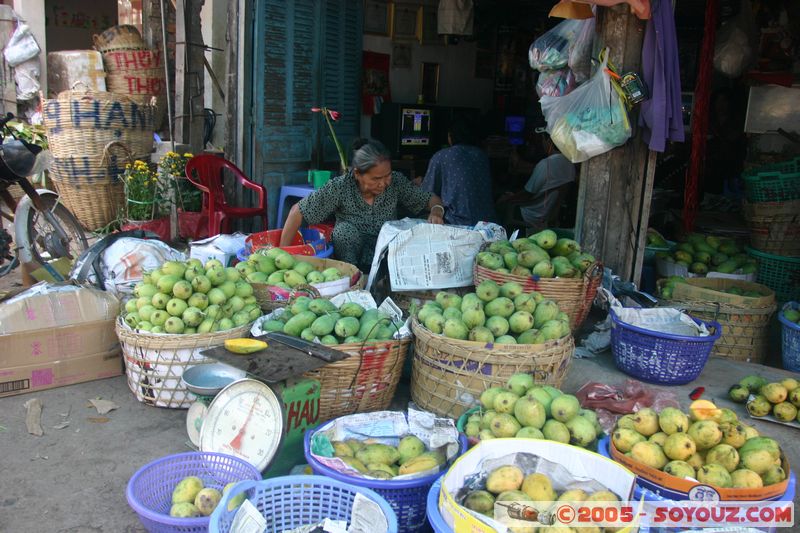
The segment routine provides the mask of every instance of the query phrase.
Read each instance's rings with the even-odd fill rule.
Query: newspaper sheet
[[[385,222],[379,235],[367,285],[369,291],[377,276],[378,269],[383,258],[387,257],[388,267],[392,290],[418,290],[441,289],[470,286],[473,282],[473,265],[475,257],[484,241],[492,241],[506,238],[505,229],[495,224],[482,222],[472,228],[431,224],[415,219]]]

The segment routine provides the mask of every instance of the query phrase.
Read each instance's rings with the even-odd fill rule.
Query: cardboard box
[[[53,290],[20,298],[26,291],[11,298],[0,305],[0,335],[37,330],[44,330],[64,326],[78,325],[103,320],[114,319],[119,313],[119,302],[114,296],[107,292],[85,287],[75,287],[67,284],[33,286],[29,291],[41,291],[55,287],[63,290]]]
[[[28,331],[0,336],[0,344],[3,348],[0,352],[0,369],[25,365],[67,360],[119,350],[119,342],[114,330],[114,318],[75,325]]]
[[[455,495],[464,485],[467,479],[479,472],[481,463],[485,460],[499,459],[514,453],[528,453],[536,455],[547,461],[563,466],[576,479],[590,479],[596,481],[619,496],[623,500],[632,500],[636,476],[623,466],[599,454],[570,445],[547,440],[510,438],[512,439],[494,439],[482,441],[457,459],[442,479],[442,486],[439,498],[439,508],[445,522],[455,531],[469,531],[473,533],[492,533],[496,531],[489,523],[489,519],[481,518],[456,502]],[[633,531],[633,526],[619,530],[622,532]],[[562,488],[554,485],[555,490],[560,492]]]
[[[0,397],[10,396],[30,392],[49,389],[99,379],[118,376],[122,374],[122,363],[119,348],[108,352],[62,360],[52,361],[35,364],[23,365],[0,369]]]
[[[203,263],[211,259],[216,259],[220,261],[224,267],[233,266],[237,257],[237,252],[245,247],[245,243],[246,235],[236,233],[232,235],[218,235],[201,240],[190,242],[190,258],[198,259]]]

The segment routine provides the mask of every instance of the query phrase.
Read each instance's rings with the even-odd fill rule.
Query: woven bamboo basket
[[[106,169],[102,162],[109,143],[118,142],[126,146],[134,158],[141,158],[150,154],[153,150],[154,110],[150,97],[144,97],[106,92],[83,90],[62,91],[55,99],[44,100],[43,115],[50,151],[56,160],[73,162],[75,171],[90,175],[103,175]]]
[[[758,250],[783,256],[800,256],[800,200],[782,202],[771,202],[749,203],[745,202],[744,207],[745,215],[750,233],[751,245]]]
[[[119,317],[115,329],[121,345],[126,372],[128,386],[139,401],[149,405],[170,408],[188,408],[196,398],[183,384],[181,378],[184,371],[191,366],[217,362],[200,355],[200,350],[221,345],[226,340],[246,336],[250,328],[250,324],[219,332],[202,334],[170,335],[133,331]]]
[[[722,327],[722,334],[716,342],[710,355],[726,359],[762,364],[770,349],[770,321],[777,308],[774,292],[766,286],[756,283],[723,278],[691,278],[684,284],[676,284],[672,299],[663,301],[661,305],[683,309],[692,317],[706,321],[717,321]],[[761,297],[748,297],[728,294],[720,291],[733,287],[757,291],[765,295]],[[659,280],[659,292],[666,280]]]
[[[142,97],[155,97],[155,113],[154,122],[155,126],[159,126],[163,120],[163,115],[166,109],[165,91],[166,93],[165,76],[161,52],[142,47],[138,49],[118,50],[107,51],[102,53],[104,66],[107,76],[106,80],[107,90],[112,93],[127,94]]]
[[[129,25],[118,25],[109,28],[100,34],[93,36],[93,40],[94,48],[101,53],[113,50],[123,50],[138,49],[144,47],[144,42],[140,32],[135,26]]]
[[[409,312],[412,305],[420,305],[427,301],[434,300],[438,292],[443,291],[455,293],[461,296],[473,291],[473,286],[456,288],[435,290],[407,291],[393,291],[391,294],[392,299],[399,308],[406,314],[410,314]]]
[[[573,331],[580,327],[588,314],[602,278],[603,268],[602,264],[598,262],[587,268],[583,276],[579,278],[542,278],[538,279],[510,274],[499,273],[481,266],[476,262],[474,266],[474,283],[476,287],[484,280],[492,280],[500,284],[508,282],[516,282],[523,286],[525,292],[535,291],[540,293],[546,298],[556,302],[561,310],[570,317],[570,325]]]
[[[356,343],[335,345],[331,348],[347,353],[350,357],[306,373],[304,377],[320,381],[321,385],[319,411],[319,423],[341,416],[363,412],[387,410],[394,396],[411,342],[411,338],[398,340],[370,341],[363,343]]]
[[[319,290],[310,285],[301,285],[296,287],[289,292],[287,298],[276,299],[276,297],[281,295],[276,292],[276,287],[261,283],[250,283],[254,291],[254,296],[259,304],[263,312],[267,314],[279,308],[289,306],[297,296],[308,296],[312,298],[320,298]]]
[[[574,341],[572,335],[540,345],[520,345],[504,344],[488,345],[484,343],[451,339],[441,335],[434,334],[413,318],[412,327],[416,340],[412,371],[411,392],[412,400],[422,408],[442,416],[457,418],[474,405],[483,391],[491,386],[504,386],[510,376],[518,372],[530,373],[536,383],[559,387],[566,375],[574,350]]]
[[[327,293],[321,296],[328,298],[340,293],[361,290],[365,287],[367,278],[355,266],[345,262],[329,259],[324,259],[302,255],[294,255],[295,259],[310,263],[318,270],[334,267],[344,274],[348,275],[350,279],[349,287],[334,293]],[[266,313],[287,305],[287,298],[292,297],[290,292],[287,296],[284,291],[276,287],[262,283],[251,283],[254,290],[254,295],[262,310]],[[313,289],[312,297],[321,297],[320,291],[316,285],[301,285],[303,289]]]

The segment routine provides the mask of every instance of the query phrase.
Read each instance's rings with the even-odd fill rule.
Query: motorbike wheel
[[[82,227],[76,217],[64,206],[58,202],[58,198],[54,194],[40,197],[45,207],[52,213],[68,238],[67,242],[63,242],[58,237],[58,232],[47,219],[44,214],[34,209],[29,210],[26,224],[28,240],[31,244],[30,249],[33,259],[40,264],[59,258],[65,257],[74,262],[88,246],[87,240]]]

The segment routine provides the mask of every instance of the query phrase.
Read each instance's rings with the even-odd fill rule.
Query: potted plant
[[[122,176],[125,195],[125,220],[122,226],[122,230],[140,229],[155,232],[163,241],[169,241],[169,218],[160,214],[159,207],[160,201],[163,197],[162,192],[162,186],[154,169],[147,162],[136,160],[131,163],[126,164],[125,171]]]
[[[179,235],[184,238],[194,239],[206,236],[207,232],[207,226],[206,215],[202,212],[203,202],[203,193],[186,177],[185,170],[187,162],[194,156],[190,153],[179,154],[170,150],[163,156],[159,163],[159,170],[164,182],[170,183],[174,190],[174,197],[178,207],[178,215]]]

